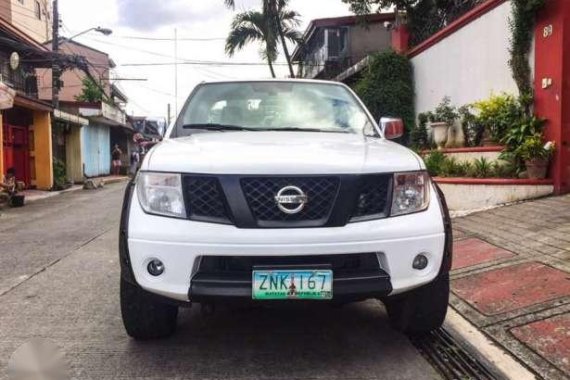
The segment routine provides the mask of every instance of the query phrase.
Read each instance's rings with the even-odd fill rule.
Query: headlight
[[[407,214],[425,210],[429,206],[430,190],[428,173],[424,172],[408,172],[404,173],[394,173],[394,181],[392,202],[391,215],[395,216]]]
[[[186,218],[186,213],[181,185],[181,178],[180,174],[140,172],[137,179],[137,193],[141,206],[145,212],[152,214],[182,218]]]

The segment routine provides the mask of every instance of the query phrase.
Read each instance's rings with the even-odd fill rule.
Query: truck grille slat
[[[264,177],[260,178],[245,178],[241,180],[242,189],[254,216],[258,221],[278,221],[282,222],[291,221],[301,221],[322,220],[328,217],[332,209],[333,204],[337,194],[339,185],[339,178],[331,177]],[[287,214],[283,212],[278,208],[275,197],[279,190],[287,186],[295,186],[303,190],[307,196],[308,200],[306,207],[299,214]]]
[[[339,227],[351,222],[388,217],[390,209],[392,174],[384,174],[323,176],[279,176],[195,175],[183,175],[183,188],[187,209],[188,219],[216,223],[233,224],[240,228],[294,228],[317,227]],[[276,197],[280,190],[291,186],[300,189],[306,198],[306,202],[299,212],[290,214],[285,212],[279,208]]]

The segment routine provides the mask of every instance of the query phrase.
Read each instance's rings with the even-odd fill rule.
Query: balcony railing
[[[4,57],[0,57],[0,80],[18,92],[33,98],[38,98],[38,80],[34,68],[28,65],[22,64],[15,71],[10,67],[9,60]]]

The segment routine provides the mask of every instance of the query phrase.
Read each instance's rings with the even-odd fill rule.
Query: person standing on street
[[[120,149],[118,144],[116,144],[112,152],[112,161],[113,175],[119,176],[118,175],[120,174],[120,170],[122,165],[121,159],[122,155],[122,151]]]

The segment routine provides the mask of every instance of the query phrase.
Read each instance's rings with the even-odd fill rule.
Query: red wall
[[[547,124],[546,135],[549,140],[554,140],[558,146],[552,166],[551,173],[555,183],[555,190],[557,194],[570,192],[570,0],[549,0],[546,7],[541,12],[538,17],[535,35],[536,41],[535,100],[535,110],[538,115],[548,120]],[[552,84],[547,88],[543,88],[543,79],[552,79]],[[552,34],[545,37],[545,28],[552,26]]]

